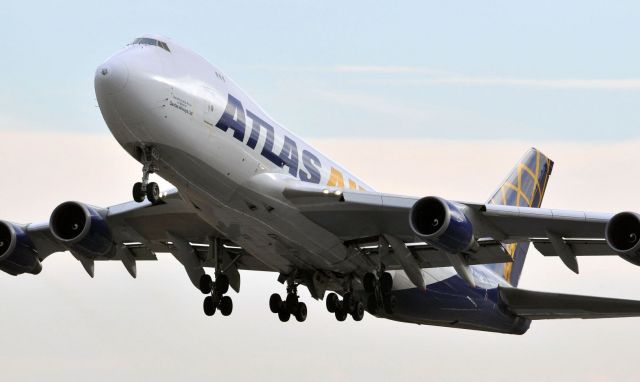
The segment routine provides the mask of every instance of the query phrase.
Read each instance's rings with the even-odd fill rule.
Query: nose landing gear
[[[144,201],[145,198],[155,205],[161,198],[159,187],[157,183],[153,182],[148,182],[149,178],[149,175],[154,173],[158,170],[157,166],[153,163],[154,160],[158,160],[160,157],[158,150],[154,147],[142,147],[140,150],[140,160],[143,164],[143,168],[142,170],[143,174],[142,181],[134,184],[132,191],[132,195],[134,200],[139,203]]]

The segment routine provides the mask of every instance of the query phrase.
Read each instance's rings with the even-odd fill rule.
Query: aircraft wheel
[[[300,301],[297,308],[297,312],[295,313],[295,317],[298,322],[303,322],[306,320],[307,316],[307,308],[305,303],[301,302]]]
[[[138,182],[133,185],[132,194],[134,201],[138,202],[139,203],[144,201],[147,194],[143,191],[141,182]]]
[[[211,277],[207,274],[203,274],[200,279],[199,283],[199,287],[200,291],[204,294],[210,294],[212,289],[212,281]]]
[[[218,292],[221,296],[222,295],[228,292],[229,286],[229,281],[228,277],[224,274],[220,274],[216,279],[215,286],[217,294]]]
[[[224,316],[228,316],[232,313],[233,307],[233,303],[231,297],[227,296],[223,296],[221,300],[220,301],[220,310],[222,315]]]
[[[360,321],[363,319],[364,315],[364,311],[365,311],[363,302],[357,301],[354,305],[354,306],[353,310],[351,314],[354,320],[356,321]]]
[[[367,310],[373,315],[377,314],[378,309],[378,305],[376,297],[374,294],[372,294],[368,296],[367,303]]]
[[[283,307],[284,308],[278,311],[278,316],[281,322],[285,322],[289,321],[291,315],[289,311]]]
[[[391,292],[393,285],[393,279],[390,273],[388,272],[383,272],[380,278],[380,285],[383,293],[387,293]]]
[[[374,274],[370,272],[369,272],[364,275],[363,280],[363,286],[366,292],[369,293],[373,293],[375,290],[376,278]]]
[[[299,299],[298,301],[298,296],[293,293],[289,293],[286,298],[286,300],[285,305],[289,313],[293,314],[297,311],[298,305]]]
[[[342,309],[337,309],[335,312],[335,316],[337,320],[341,322],[346,320],[347,316],[348,315],[346,311]]]
[[[157,203],[160,199],[160,192],[158,184],[154,182],[152,182],[147,185],[146,190],[146,195],[148,200],[153,204]]]
[[[397,304],[397,300],[395,296],[391,295],[389,295],[384,297],[384,308],[386,313],[389,314],[393,314]]]
[[[352,292],[348,292],[344,294],[342,302],[342,309],[349,314],[352,310],[354,306],[354,300]]]
[[[326,306],[327,310],[331,313],[335,313],[336,311],[337,304],[339,300],[339,299],[336,293],[329,293],[326,299]]]
[[[206,296],[204,300],[203,305],[203,309],[205,313],[205,315],[209,316],[213,316],[215,314],[216,308],[215,304],[213,300],[212,296]]]
[[[279,294],[275,293],[270,296],[269,302],[269,306],[272,313],[277,313],[282,309],[283,303],[283,302]]]

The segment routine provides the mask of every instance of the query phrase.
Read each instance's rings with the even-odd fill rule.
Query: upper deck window
[[[160,47],[168,52],[170,52],[170,51],[166,43],[155,39],[149,38],[137,38],[131,43],[134,44],[151,45]]]

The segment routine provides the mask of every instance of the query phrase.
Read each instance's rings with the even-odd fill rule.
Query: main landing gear
[[[336,293],[330,293],[326,299],[326,307],[329,312],[335,314],[335,316],[338,321],[345,321],[348,315],[351,315],[355,321],[360,321],[363,319],[365,310],[364,304],[360,301],[354,298],[352,292],[347,292],[341,301],[339,297]]]
[[[298,322],[304,322],[307,317],[307,307],[305,303],[299,301],[299,297],[297,293],[297,284],[288,281],[287,290],[287,295],[284,301],[277,293],[272,294],[269,300],[269,305],[271,312],[277,314],[281,322],[288,322],[292,314]]]
[[[143,164],[143,174],[142,181],[134,184],[132,191],[132,195],[134,200],[139,203],[147,199],[153,204],[159,201],[161,198],[159,187],[157,183],[153,182],[148,182],[149,178],[149,175],[154,173],[159,169],[153,163],[154,160],[158,160],[160,156],[158,150],[154,147],[142,147],[139,152],[140,160]]]
[[[199,286],[200,291],[204,294],[211,294],[205,298],[203,304],[204,313],[208,316],[213,316],[218,309],[223,316],[228,316],[232,313],[233,307],[233,303],[230,296],[225,295],[229,289],[229,279],[224,273],[217,276],[215,281],[207,274],[203,274],[200,279]]]
[[[363,286],[367,295],[367,310],[374,315],[383,310],[385,314],[393,314],[397,304],[396,297],[391,294],[393,286],[393,278],[389,272],[381,271],[383,272],[378,272],[379,276],[378,278],[374,273],[366,273],[363,278]]]

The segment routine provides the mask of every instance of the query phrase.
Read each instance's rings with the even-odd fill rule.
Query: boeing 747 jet
[[[486,200],[472,203],[449,200],[442,196],[413,197],[380,193],[276,122],[225,74],[194,52],[166,38],[150,35],[138,38],[100,65],[95,72],[95,91],[103,118],[118,143],[142,165],[142,177],[132,188],[132,201],[109,207],[99,207],[71,200],[56,207],[47,221],[24,224],[0,220],[0,269],[11,275],[39,274],[44,260],[55,252],[69,252],[93,278],[95,262],[118,261],[136,278],[138,262],[156,260],[159,253],[170,253],[182,264],[191,283],[204,295],[204,314],[230,316],[234,306],[228,289],[240,292],[242,270],[270,272],[286,287],[283,295],[275,293],[263,305],[282,321],[305,321],[308,309],[297,291],[305,286],[314,300],[324,300],[327,309],[340,322],[350,317],[359,322],[368,311],[372,316],[404,322],[516,334],[526,333],[533,319],[640,317],[640,301],[537,292],[517,288],[530,244],[545,256],[558,256],[567,267],[577,273],[579,256],[619,256],[635,265],[640,265],[640,214],[629,212],[610,214],[540,208],[554,163],[537,149],[529,149]],[[148,177],[156,173],[177,187],[164,193]]]

